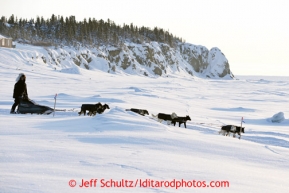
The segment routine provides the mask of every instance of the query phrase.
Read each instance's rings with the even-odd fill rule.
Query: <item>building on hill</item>
[[[0,34],[0,47],[4,47],[11,48],[13,47],[12,40],[12,38],[8,38]]]

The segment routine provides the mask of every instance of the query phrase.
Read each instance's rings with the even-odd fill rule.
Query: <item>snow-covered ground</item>
[[[89,71],[76,67],[77,71],[58,71],[35,60],[31,60],[8,49],[0,48],[0,163],[0,193],[35,192],[39,193],[86,192],[240,192],[288,192],[289,166],[289,77],[251,77],[239,76],[237,80],[218,80],[194,78],[190,76],[172,76],[168,78],[150,78],[124,74],[115,75],[97,71]],[[16,77],[21,71],[27,75],[28,96],[39,104],[54,107],[54,95],[58,93],[56,109],[64,109],[68,111],[58,111],[54,115],[9,114],[13,102],[12,95]],[[173,112],[180,116],[189,115],[192,120],[187,122],[187,128],[168,125],[164,122],[160,123],[153,119],[151,115],[161,112],[169,114]],[[110,109],[93,117],[77,115],[82,103],[94,104],[98,102],[109,104]],[[220,126],[227,124],[239,125],[243,116],[245,131],[241,139],[219,135]],[[148,109],[150,116],[141,116],[126,110],[130,108]],[[284,114],[285,120],[280,123],[271,122],[272,116],[280,112]],[[133,185],[135,187],[101,187],[111,185],[111,179],[125,186]],[[209,186],[212,181],[216,181],[210,185],[218,185],[221,181],[225,187],[214,188]],[[176,187],[182,180],[187,182],[182,184],[193,187]],[[162,187],[156,187],[159,181],[163,181]],[[206,187],[194,187],[203,185],[205,180]],[[88,182],[82,187],[82,180]]]

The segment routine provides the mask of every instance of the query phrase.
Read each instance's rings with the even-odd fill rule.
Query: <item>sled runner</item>
[[[45,114],[47,115],[53,112],[54,110],[51,108],[46,106],[40,105],[36,103],[32,100],[28,99],[20,99],[20,102],[17,111],[17,113],[22,114],[30,113],[33,114]]]

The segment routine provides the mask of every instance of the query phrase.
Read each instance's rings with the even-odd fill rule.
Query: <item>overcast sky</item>
[[[289,76],[289,0],[12,0],[0,0],[1,9],[0,16],[4,16],[9,17],[13,14],[19,18],[25,18],[29,19],[43,16],[45,19],[50,18],[52,14],[64,16],[74,15],[78,21],[90,17],[98,20],[102,19],[105,20],[109,19],[120,25],[124,23],[153,28],[156,26],[168,30],[173,34],[186,40],[186,42],[198,45],[202,45],[210,49],[214,47],[220,48],[228,60],[232,71],[235,75],[284,75]]]

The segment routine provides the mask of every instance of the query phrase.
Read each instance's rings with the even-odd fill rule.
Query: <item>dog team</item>
[[[159,122],[166,121],[168,125],[173,124],[175,127],[176,123],[179,123],[179,127],[180,127],[182,123],[186,129],[186,122],[191,120],[190,116],[187,115],[184,117],[177,116],[177,114],[173,112],[172,114],[159,113],[156,115],[151,114],[153,115],[151,116]],[[107,109],[110,109],[108,105],[106,104],[102,105],[101,103],[96,103],[98,104],[82,104],[81,109],[82,110],[78,113],[80,117],[81,113],[82,114],[86,115],[86,111],[88,111],[88,116],[96,115],[96,113],[101,114]],[[233,137],[235,137],[237,133],[239,136],[239,140],[241,137],[241,133],[245,133],[244,130],[245,127],[241,127],[232,125],[224,125],[219,132],[219,134],[221,134],[225,136],[230,136],[230,133],[233,133]],[[144,109],[140,109],[133,108],[129,109],[126,109],[126,111],[131,111],[135,113],[137,113],[143,116],[148,115],[150,115],[148,111]]]
[[[160,113],[156,115],[151,114],[153,115],[151,116],[159,121],[157,122],[167,121],[167,124],[173,124],[175,127],[175,125],[178,121],[180,127],[183,122],[184,125],[186,129],[186,121],[190,121],[191,119],[188,115],[185,117],[180,117],[176,115],[177,114],[173,112],[171,115],[169,114]],[[82,104],[80,112],[78,113],[80,117],[80,115],[84,114],[84,116],[86,115],[86,111],[88,111],[88,115],[90,116],[94,116],[97,114],[95,113],[102,114],[106,109],[110,109],[108,105],[106,104],[102,105],[101,103],[97,103],[95,104]],[[143,109],[140,109],[133,108],[129,109],[126,109],[126,111],[131,111],[139,114],[143,116],[148,115],[149,115],[149,112],[147,110]]]

